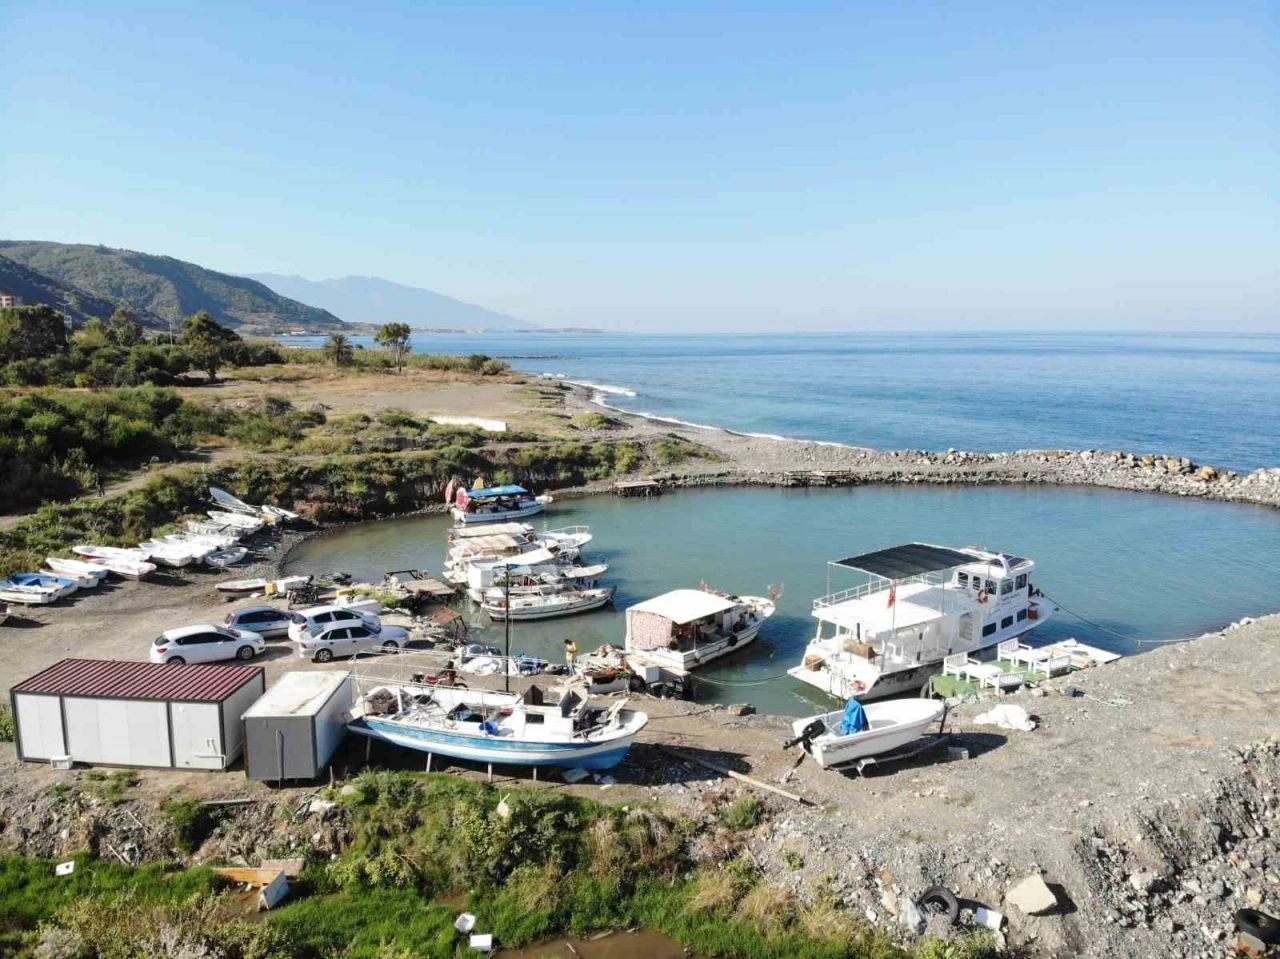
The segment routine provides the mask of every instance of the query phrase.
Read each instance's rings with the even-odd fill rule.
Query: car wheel
[[[384,642],[381,647],[383,651],[391,651],[398,650],[400,647],[398,642],[392,641]]]
[[[236,658],[242,661],[247,661],[252,659],[256,653],[252,646],[242,646],[237,651]]]
[[[314,662],[325,663],[330,662],[333,658],[333,652],[328,649],[319,649],[314,656]]]
[[[185,665],[185,659],[178,656],[174,656],[165,661],[167,665]]]

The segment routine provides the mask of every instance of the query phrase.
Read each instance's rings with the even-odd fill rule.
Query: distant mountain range
[[[428,290],[399,284],[379,278],[355,276],[316,281],[299,276],[265,273],[248,275],[250,279],[260,282],[279,294],[324,308],[352,323],[381,324],[391,322],[403,322],[417,329],[456,329],[525,330],[542,329],[538,325]]]
[[[130,306],[145,325],[162,328],[204,309],[221,323],[247,332],[270,333],[302,328],[325,332],[349,329],[335,314],[283,296],[255,280],[214,271],[179,259],[99,246],[35,241],[0,241],[0,289],[11,289],[29,303],[44,302],[66,311],[80,322],[91,316],[108,317],[118,306]]]

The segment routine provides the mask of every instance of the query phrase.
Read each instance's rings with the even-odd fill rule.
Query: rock
[[[1227,890],[1223,881],[1219,880],[1215,880],[1210,886],[1208,892],[1211,897],[1217,899],[1224,898],[1227,894]]]
[[[1261,891],[1251,887],[1245,890],[1244,897],[1247,905],[1251,908],[1257,909],[1261,907],[1263,902],[1263,895]]]
[[[1039,874],[1033,873],[1006,893],[1005,901],[1027,915],[1040,915],[1051,911],[1058,906],[1056,897]]]
[[[341,788],[339,795],[343,797],[359,799],[363,798],[363,792],[357,784],[352,783],[348,783]]]
[[[756,709],[753,704],[747,703],[741,704],[733,704],[726,707],[726,713],[731,716],[746,716],[756,714]]]
[[[1143,868],[1129,875],[1128,880],[1129,885],[1137,892],[1142,895],[1148,895],[1159,880],[1159,876],[1149,869]]]

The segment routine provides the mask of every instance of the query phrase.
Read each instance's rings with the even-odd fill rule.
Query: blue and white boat
[[[454,490],[451,484],[446,492],[452,494],[451,514],[456,521],[464,526],[481,523],[505,522],[530,516],[543,512],[551,498],[545,495],[536,497],[519,485],[506,485],[470,490],[460,487]]]
[[[591,706],[585,692],[569,692],[558,704],[530,705],[517,693],[415,683],[398,683],[373,687],[354,705],[348,727],[353,733],[427,753],[486,764],[526,766],[554,766],[595,770],[612,768],[624,758],[635,737],[649,721],[646,713],[626,708],[626,699],[601,707]]]
[[[70,578],[38,573],[19,573],[0,581],[0,601],[13,602],[32,605],[51,603],[75,591],[78,587],[78,582]]]

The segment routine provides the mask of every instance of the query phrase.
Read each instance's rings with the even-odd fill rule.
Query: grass
[[[731,802],[719,812],[720,821],[730,829],[743,830],[752,828],[759,824],[763,815],[763,803],[757,798],[753,796],[746,796]]]
[[[83,774],[82,781],[85,792],[109,806],[117,806],[128,798],[128,791],[139,784],[140,779],[135,771],[125,769],[108,773],[102,770],[90,770]]]
[[[16,729],[13,715],[8,706],[0,705],[0,742],[15,742]]]
[[[700,459],[712,462],[719,462],[725,460],[722,455],[706,446],[689,441],[676,434],[668,434],[665,438],[654,445],[652,449],[652,456],[660,464],[666,466],[675,465],[690,459]]]
[[[599,412],[585,412],[574,415],[569,421],[569,425],[580,430],[601,431],[623,429],[627,425],[620,420]]]

